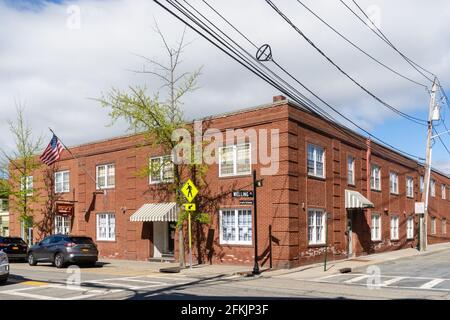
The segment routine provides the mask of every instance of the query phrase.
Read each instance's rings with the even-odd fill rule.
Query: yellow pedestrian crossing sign
[[[184,210],[187,211],[196,211],[196,204],[194,203],[185,203],[184,206]]]
[[[183,186],[181,190],[184,195],[188,201],[188,202],[192,202],[198,193],[198,190],[190,178]]]

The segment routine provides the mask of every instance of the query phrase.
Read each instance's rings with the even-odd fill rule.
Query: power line
[[[379,60],[356,44],[344,35],[322,18],[315,12],[302,2],[303,1],[298,0],[296,1],[301,5],[314,16],[325,25],[335,33],[351,45],[356,49],[374,61],[386,69],[406,80],[417,85],[428,89],[428,86],[424,84],[414,80],[402,74]]]
[[[346,72],[330,58],[318,47],[314,43],[314,42],[305,35],[271,0],[265,0],[272,8],[277,13],[301,36],[321,55],[339,71],[344,75],[356,85],[373,98],[380,103],[395,113],[411,121],[421,125],[425,125],[426,121],[407,114],[401,111],[387,103],[366,88],[362,85]]]
[[[220,38],[215,35],[197,20],[192,16],[173,1],[168,0],[169,4],[170,4],[188,19],[190,20],[208,34],[207,35],[192,25],[184,19],[157,0],[153,0],[159,5],[179,20],[184,23],[208,41],[220,50],[237,62],[253,73],[284,93],[288,96],[293,97],[292,92],[282,87],[271,79],[261,73],[260,70],[256,70],[252,67],[248,66],[245,61],[241,61],[242,57],[236,56],[236,51],[235,51],[224,43]],[[381,143],[405,155],[421,160],[422,158],[403,151],[387,143],[355,124],[355,126],[359,128],[370,136],[377,140]],[[315,114],[318,112],[305,105],[305,101],[299,101],[294,94],[294,101],[302,105]],[[341,127],[336,125],[333,121],[329,122],[349,136],[349,133]],[[216,41],[229,50],[232,52],[230,52],[221,47]],[[352,121],[341,114],[339,114],[350,122]],[[211,39],[208,35],[215,39],[215,41]],[[324,112],[320,107],[318,110]],[[352,139],[356,137],[352,135]],[[320,117],[324,117],[319,114]]]

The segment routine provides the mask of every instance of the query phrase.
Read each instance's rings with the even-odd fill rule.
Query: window
[[[436,181],[433,179],[431,179],[430,184],[430,192],[432,197],[435,197],[436,191],[435,192]]]
[[[310,144],[308,144],[307,166],[308,170],[308,175],[323,178],[325,178],[324,165],[324,149],[321,147]]]
[[[26,177],[22,177],[21,186],[21,191],[26,191],[26,196],[32,196],[33,194],[33,176],[28,176]]]
[[[310,245],[321,244],[325,244],[325,234],[326,214],[323,210],[317,209],[308,209],[308,241]]]
[[[97,174],[97,189],[114,188],[115,186],[115,165],[113,164],[109,164],[105,165],[101,165],[97,166],[96,170]]]
[[[355,185],[355,158],[354,158],[351,156],[349,156],[347,160],[347,172],[348,184],[351,185]]]
[[[390,175],[390,193],[394,194],[398,194],[399,193],[398,188],[398,174],[396,172],[392,172],[391,170]]]
[[[397,216],[391,216],[391,240],[398,240],[399,238],[399,217]]]
[[[70,216],[56,215],[55,218],[55,225],[54,234],[59,234],[68,235],[70,232],[71,218]]]
[[[55,192],[58,193],[68,192],[70,191],[69,180],[69,175],[70,177],[69,171],[61,171],[55,173]]]
[[[99,213],[101,214],[97,214],[97,240],[112,241],[116,240],[115,239],[115,215],[111,213]]]
[[[150,173],[149,182],[154,183],[169,182],[173,180],[174,168],[172,161],[171,156],[164,156],[162,157],[155,157],[150,159]]]
[[[380,241],[381,239],[381,216],[378,214],[372,214],[371,221],[371,240],[374,241]]]
[[[436,219],[437,218],[433,217],[431,219],[431,234],[436,234]]]
[[[407,197],[413,198],[414,196],[414,179],[411,177],[407,177],[406,180],[406,193]]]
[[[375,165],[371,165],[371,182],[370,180],[371,185],[371,189],[379,191],[381,190],[381,170],[379,166]]]
[[[221,209],[220,212],[220,243],[227,244],[252,244],[252,214],[250,209]]]
[[[243,144],[241,145],[236,145],[223,147],[219,149],[219,176],[222,177],[229,176],[251,174],[251,151],[250,144]]]
[[[8,200],[4,199],[0,199],[0,212],[7,212],[9,208],[8,204]]]
[[[422,176],[420,176],[420,192],[423,193],[424,189],[424,177]]]
[[[414,237],[414,218],[412,217],[408,217],[407,222],[407,239],[413,239]]]
[[[443,235],[447,234],[446,233],[446,218],[443,218],[441,222],[441,230]]]
[[[446,189],[447,189],[445,184],[442,184],[441,187],[441,198],[445,200],[446,198]]]

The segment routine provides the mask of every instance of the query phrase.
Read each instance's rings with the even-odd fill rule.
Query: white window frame
[[[371,240],[374,241],[381,241],[381,214],[377,213],[373,213],[371,216]],[[379,219],[374,219],[376,217]]]
[[[390,171],[389,175],[390,177],[390,193],[393,194],[398,195],[399,193],[398,177],[398,173],[394,171]]]
[[[431,217],[431,226],[430,226],[431,228],[430,233],[433,235],[437,234],[436,233],[436,219],[435,217]]]
[[[21,186],[21,191],[28,191],[26,194],[26,196],[33,196],[33,176],[25,176],[27,177],[22,177]]]
[[[444,200],[446,200],[446,196],[447,188],[445,184],[442,184],[441,187],[441,198]]]
[[[242,144],[226,145],[222,147],[218,148],[219,158],[219,177],[223,177],[240,176],[247,175],[251,174],[252,170],[252,152],[251,143],[244,143]],[[238,148],[245,147],[243,146],[248,146],[248,150],[249,170],[245,171],[238,172]],[[223,150],[228,149],[228,148],[232,148],[232,150],[233,172],[224,174],[222,172],[222,158]]]
[[[348,156],[347,159],[347,182],[348,184],[353,186],[356,184],[355,177],[355,158],[352,156]]]
[[[371,169],[370,182],[371,190],[380,191],[381,191],[381,167],[375,164],[371,164]],[[377,173],[376,175],[375,177],[375,173]],[[378,185],[377,183],[378,180]]]
[[[116,239],[116,218],[114,213],[106,212],[96,213],[96,239],[99,241],[115,241]],[[105,232],[105,236],[102,236],[102,233],[100,229],[101,227],[106,228]],[[101,226],[101,224],[103,217],[106,221],[105,226]]]
[[[70,171],[68,170],[63,170],[65,171],[61,171],[55,172],[54,180],[55,188],[55,193],[66,193],[70,192]],[[64,188],[65,184],[64,176],[67,175],[67,188]],[[57,181],[57,176],[61,176],[61,179],[59,183]]]
[[[57,215],[55,216],[54,227],[54,234],[61,234],[66,235],[70,234],[71,230],[71,216],[65,215]]]
[[[149,167],[150,171],[149,178],[149,184],[156,184],[172,182],[174,181],[173,174],[174,176],[174,169],[173,158],[170,154],[165,156],[151,157],[149,160]],[[158,180],[153,180],[152,174],[152,170],[151,166],[153,160],[158,160],[159,162],[159,174],[160,176]],[[170,165],[172,171],[172,175],[171,178],[164,179],[164,173],[165,171]],[[167,159],[171,159],[169,161],[165,160]],[[165,164],[163,163],[166,162]]]
[[[220,244],[239,245],[252,245],[253,237],[253,210],[250,208],[243,207],[241,208],[224,208],[219,210],[219,220]],[[233,212],[234,216],[234,223],[235,235],[234,240],[225,240],[223,236],[223,212]],[[242,210],[246,211],[246,213],[250,212],[250,224],[245,227],[239,226],[239,211]],[[240,228],[247,228],[247,234],[251,232],[250,240],[239,240],[239,236]]]
[[[397,215],[392,215],[390,221],[390,234],[391,240],[399,240],[399,216]]]
[[[420,192],[423,193],[424,189],[424,176],[420,176],[420,177],[419,181],[420,180],[419,184]]]
[[[308,176],[310,176],[320,178],[325,178],[326,176],[326,163],[325,165],[326,157],[325,150],[326,149],[321,146],[310,143],[308,143],[307,148],[307,172]],[[322,151],[321,164],[322,162],[322,175],[318,174],[318,168],[317,163],[318,165],[317,153],[318,149]],[[309,159],[310,151],[312,151],[313,161],[313,166],[312,168],[313,172],[309,172],[309,167],[308,162],[310,161]]]
[[[414,197],[414,178],[409,176],[407,176],[406,179],[406,193],[407,197],[412,198]]]
[[[308,231],[307,229],[308,243],[310,245],[321,245],[325,244],[326,230],[326,214],[325,210],[321,209],[313,208],[308,209],[307,223]],[[310,214],[314,217],[312,218],[313,223],[311,226],[310,221],[311,223]],[[320,219],[316,218],[319,213],[321,215]],[[321,225],[316,222],[320,221]]]
[[[447,227],[446,218],[442,218],[441,223],[441,232],[443,235],[447,234]]]
[[[96,168],[96,186],[97,190],[110,189],[116,188],[115,187],[115,176],[116,178],[115,169],[115,164],[113,163],[110,163],[108,164],[97,165]],[[102,188],[99,184],[99,178],[100,178],[99,174],[100,168],[104,167],[105,171],[104,170],[105,174],[104,176],[101,176],[105,178],[105,184]],[[114,183],[112,184],[108,184],[108,176],[114,176]],[[114,171],[114,175],[109,175],[111,166]]]
[[[436,193],[436,181],[434,179],[430,179],[430,193],[431,197],[435,197]]]
[[[406,226],[407,230],[406,235],[407,233],[407,239],[414,239],[414,218],[410,216],[410,217],[407,218],[407,222]]]

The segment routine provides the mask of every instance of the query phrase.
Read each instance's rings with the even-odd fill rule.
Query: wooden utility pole
[[[420,251],[425,251],[427,248],[427,230],[428,208],[429,191],[430,187],[431,167],[431,161],[432,151],[431,142],[433,130],[433,121],[439,119],[439,115],[435,115],[436,102],[435,104],[436,96],[436,79],[435,79],[432,86],[430,102],[429,109],[428,128],[426,148],[426,158],[425,169],[424,186],[421,200],[424,204],[424,214],[420,218],[420,230],[419,247]]]

